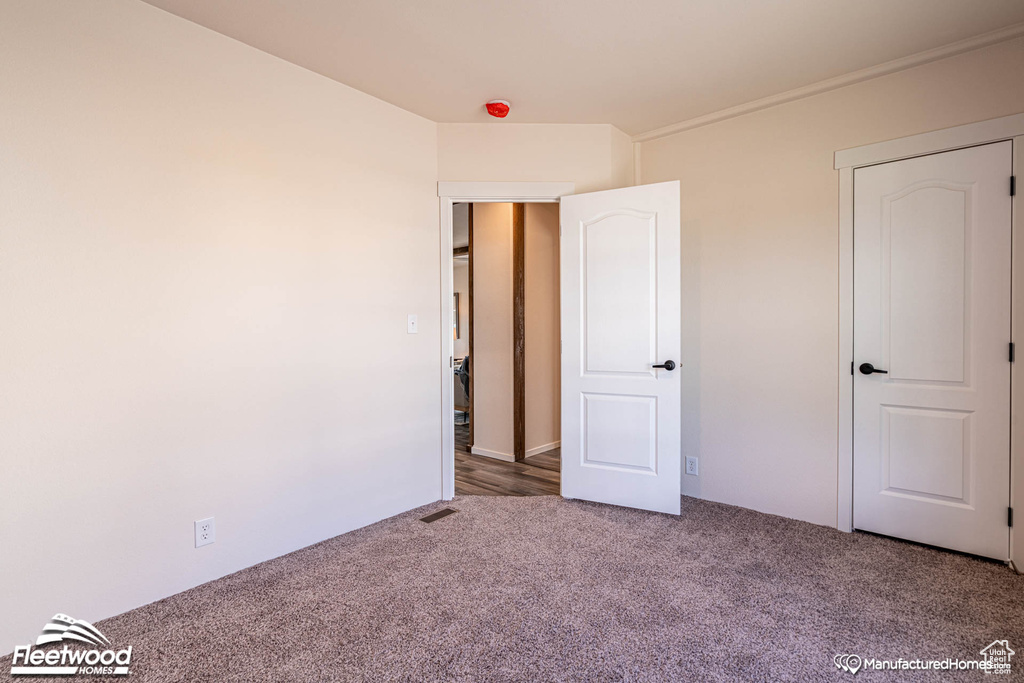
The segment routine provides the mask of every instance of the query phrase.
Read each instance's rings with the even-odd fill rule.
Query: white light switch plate
[[[417,315],[413,314],[408,314],[408,334],[414,334],[418,333],[418,322]]]

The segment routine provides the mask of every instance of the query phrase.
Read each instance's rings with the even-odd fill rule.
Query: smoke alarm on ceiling
[[[505,118],[508,114],[510,110],[510,105],[508,101],[504,100],[493,100],[486,103],[487,112],[492,116],[499,118]]]

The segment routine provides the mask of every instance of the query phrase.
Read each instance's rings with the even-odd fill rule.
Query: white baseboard
[[[470,449],[472,454],[504,461],[509,462],[515,462],[514,454],[503,453],[480,448],[475,446]],[[552,449],[560,447],[560,440],[548,444],[542,445],[526,451],[525,457],[529,457],[552,450]]]
[[[472,454],[509,462],[514,462],[515,458],[513,454],[509,454],[492,451],[480,448],[475,446],[470,449]]]
[[[560,440],[548,444],[539,446],[528,450],[525,453],[525,457],[529,457],[552,450],[552,449],[560,447]]]

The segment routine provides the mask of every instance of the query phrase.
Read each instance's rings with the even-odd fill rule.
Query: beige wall
[[[1024,111],[1024,40],[1017,40],[642,144],[642,183],[679,179],[682,185],[684,376],[683,425],[685,455],[700,455],[700,479],[683,475],[684,493],[834,526],[837,500],[838,174],[831,166],[837,150]]]
[[[474,204],[474,349],[473,356],[474,386],[474,453],[511,457],[514,453],[514,412],[512,270],[512,203]],[[525,320],[526,448],[527,452],[542,446],[554,447],[560,439],[559,392],[560,357],[559,353],[558,204],[527,204],[525,220]]]
[[[438,124],[438,173],[440,181],[566,181],[575,183],[575,192],[580,193],[631,185],[633,174],[632,150],[629,138],[615,127],[603,124],[520,124],[495,122],[482,124]]]
[[[34,636],[56,611],[95,621],[440,497],[439,287],[435,124],[141,3],[113,0],[0,2],[0,320],[0,434],[4,490],[0,498],[0,655]],[[193,548],[193,520],[216,516],[217,542],[201,549]],[[419,314],[420,334],[406,334],[406,314]]]
[[[559,208],[557,204],[526,204],[525,225],[525,441],[527,456],[548,450],[560,444],[560,365]]]
[[[474,345],[471,365],[474,376],[473,388],[474,452],[513,458],[513,352],[512,307],[512,204],[506,203],[474,204],[473,250],[474,270]]]
[[[455,358],[462,358],[468,353],[469,341],[469,321],[468,316],[469,308],[468,261],[464,259],[458,259],[453,261],[453,279],[454,291],[460,295],[459,307],[460,325],[460,337],[454,340],[453,349]]]
[[[453,248],[456,247],[468,246],[468,211],[470,204],[466,203],[455,203],[452,208]]]

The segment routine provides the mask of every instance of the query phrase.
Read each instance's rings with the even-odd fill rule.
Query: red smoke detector
[[[508,101],[502,100],[493,100],[486,103],[487,112],[492,116],[499,118],[505,118],[508,114],[510,110],[510,105]]]

